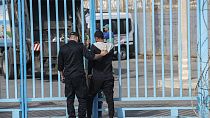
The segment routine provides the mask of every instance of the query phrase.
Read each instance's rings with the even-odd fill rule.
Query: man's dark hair
[[[102,39],[104,38],[103,33],[102,31],[96,31],[94,35],[94,37],[96,37]]]
[[[79,37],[79,34],[76,32],[71,32],[70,35],[71,37],[73,35]]]

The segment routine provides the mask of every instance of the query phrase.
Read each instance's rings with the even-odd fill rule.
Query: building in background
[[[104,7],[103,8],[103,11],[106,12],[108,11],[108,2],[110,1],[106,0],[101,0],[103,1],[103,5],[101,5],[100,0],[96,0],[95,2],[96,6],[96,11],[99,12],[100,10],[100,6]],[[118,0],[110,0],[111,2],[111,7],[112,11],[117,11]],[[126,5],[126,0],[120,0],[120,6],[121,12],[124,11],[125,11]],[[132,11],[133,9],[134,11],[134,0],[129,0],[127,1],[128,3],[128,9]],[[138,10],[142,9],[143,5],[143,0],[136,0],[137,2],[137,9],[140,9]],[[146,4],[147,8],[151,8],[152,6],[152,2],[153,0],[152,0],[146,0]],[[91,0],[84,0],[84,6],[85,8],[89,8],[90,4],[89,6],[89,1]],[[153,1],[155,1],[155,7],[156,5],[159,9],[160,7],[160,0],[155,0]],[[175,7],[177,7],[178,1],[179,0],[172,0],[174,8]],[[164,0],[164,3],[165,7],[169,6],[169,4],[170,0]],[[191,5],[196,5],[196,0],[191,0]]]

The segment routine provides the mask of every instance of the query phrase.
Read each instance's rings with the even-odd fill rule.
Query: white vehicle
[[[126,37],[126,13],[121,12],[120,15],[120,37],[121,55],[121,59],[125,60],[127,56],[126,49],[127,48],[126,45],[127,40]],[[113,12],[112,14],[111,12],[111,31],[113,32],[114,36],[115,54],[117,54],[118,46],[118,14],[117,12]],[[134,29],[132,16],[129,12],[128,14],[128,30],[129,28],[128,37],[130,54],[133,54],[134,52]],[[109,13],[103,13],[103,26],[106,26],[104,25],[109,24],[109,18],[110,20]],[[96,13],[96,27],[100,29],[101,17],[102,15],[100,13]],[[87,27],[90,28],[90,15],[86,16]]]
[[[7,34],[11,34],[10,25],[8,13],[7,6],[6,4],[5,7],[6,10],[3,10],[3,5],[1,5],[2,4],[0,0],[0,51],[0,52],[1,54],[3,49],[4,51],[4,26],[5,28],[4,23],[4,15],[3,17],[4,13],[2,12],[5,12],[6,20],[5,19],[6,25],[6,39],[9,40],[10,40],[9,42],[11,42],[11,38],[11,36]]]

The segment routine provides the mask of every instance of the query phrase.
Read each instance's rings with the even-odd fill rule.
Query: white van
[[[122,12],[120,14],[120,37],[121,55],[121,59],[126,59],[127,55],[126,50],[127,47],[126,46],[127,39],[126,41],[126,13]],[[113,12],[112,14],[111,12],[111,23],[112,21],[111,28],[114,35],[115,55],[116,53],[117,55],[118,45],[118,14],[117,12]],[[129,44],[130,54],[134,54],[134,28],[132,16],[129,12],[128,14],[128,24],[129,28],[128,37]],[[103,13],[103,26],[106,26],[104,25],[109,24],[109,13]],[[101,15],[100,13],[96,13],[96,27],[100,27],[101,25],[100,23],[101,19]],[[90,16],[88,15],[87,14],[86,19],[87,27],[90,28]]]

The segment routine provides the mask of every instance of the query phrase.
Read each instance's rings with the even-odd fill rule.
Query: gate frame
[[[208,19],[208,11],[206,10],[203,13],[203,9],[208,9],[208,4],[205,4],[203,1],[197,0],[197,15],[200,15],[197,19],[197,26],[198,24],[197,31],[198,31],[197,40],[199,48],[198,55],[198,70],[199,85],[203,84],[201,83],[206,83],[205,86],[199,86],[198,89],[198,93],[199,91],[197,102],[198,100],[198,105],[199,115],[203,118],[205,118],[209,116],[209,108],[208,101],[209,103],[208,89],[208,70],[205,65],[208,65],[208,30],[206,27]],[[33,99],[27,98],[27,83],[26,70],[27,68],[25,62],[26,64],[26,44],[24,16],[24,0],[18,0],[18,9],[19,21],[20,43],[20,58],[21,86],[21,98],[15,99],[1,99],[2,101],[9,102],[20,102],[22,108],[18,109],[0,109],[0,111],[6,112],[8,111],[12,111],[12,116],[17,118],[20,114],[20,110],[22,112],[22,116],[23,118],[27,118],[27,115],[28,111],[43,110],[45,109],[40,108],[28,108],[27,106],[28,102],[33,101],[42,101],[41,98]],[[190,109],[197,109],[194,107],[152,107],[148,108],[118,108],[118,117],[125,117],[125,111],[132,110],[167,110],[171,109],[171,116],[178,116],[178,110],[183,109],[187,110]],[[131,98],[125,98],[121,97],[123,98],[118,98],[120,102],[121,101],[141,101],[145,100],[149,101],[156,100],[196,100],[196,97],[151,97],[135,98],[129,97]],[[95,6],[95,0],[91,0],[90,5],[91,11],[90,9],[91,19],[92,19],[90,28],[91,32],[95,32]],[[98,100],[97,97],[94,101],[94,111],[98,111],[97,102],[98,104]],[[91,38],[91,43],[93,43],[94,36],[92,33]],[[200,72],[203,73],[207,74],[206,76],[200,76]],[[57,100],[64,100],[64,98],[62,97],[58,97]],[[62,107],[57,107],[59,108],[55,108],[55,110],[60,109],[65,109]],[[94,112],[94,116],[98,116],[98,112]],[[206,51],[206,53],[200,53],[204,51]],[[43,99],[48,100],[48,97]],[[21,7],[22,5],[22,9],[20,9]],[[201,15],[203,14],[203,18]],[[201,56],[199,59],[199,55]]]

